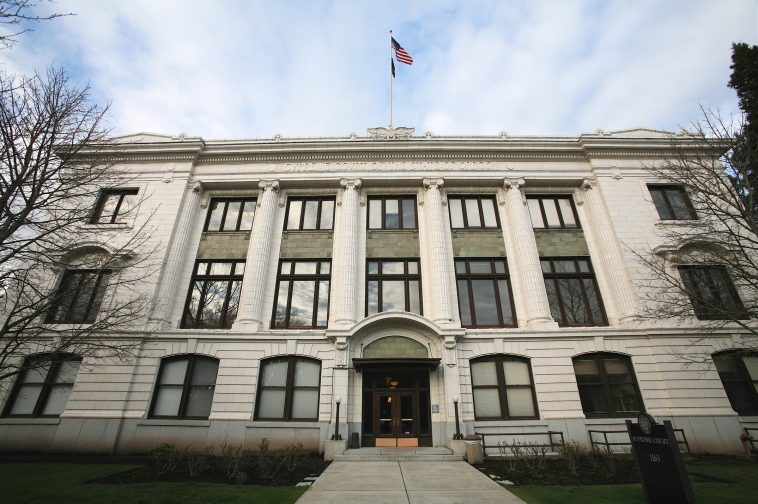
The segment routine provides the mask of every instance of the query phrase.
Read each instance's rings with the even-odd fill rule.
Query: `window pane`
[[[170,416],[174,417],[178,416],[182,392],[182,386],[160,386],[158,389],[153,411],[153,415],[158,416]]]
[[[572,208],[571,199],[562,198],[558,200],[561,213],[564,223],[565,227],[577,227]]]
[[[557,296],[557,291],[556,287],[555,280],[551,279],[545,279],[545,285],[551,313],[551,317],[559,323],[563,323],[563,317],[561,311],[560,304],[559,300]]]
[[[507,386],[516,385],[530,385],[531,381],[529,371],[528,364],[524,362],[505,360],[503,365],[505,380]]]
[[[195,281],[193,283],[192,290],[187,308],[185,311],[185,317],[182,325],[187,328],[195,327],[195,322],[198,312],[200,299],[204,285],[204,281]]]
[[[211,328],[220,328],[222,324],[223,305],[226,298],[229,285],[229,281],[207,281],[205,285],[206,289],[204,301],[201,311],[199,325],[200,327]]]
[[[193,385],[215,385],[216,381],[218,366],[218,361],[213,359],[197,358],[194,363],[193,371],[190,383]]]
[[[43,364],[27,370],[24,376],[23,381],[25,383],[44,383],[51,366],[51,363],[48,361]]]
[[[715,366],[722,379],[735,380],[741,379],[737,366],[736,357],[724,355],[720,356],[714,356],[713,359]]]
[[[241,222],[240,223],[240,230],[247,231],[251,230],[254,218],[256,204],[256,200],[247,200],[244,204]]]
[[[209,275],[226,276],[231,275],[233,263],[229,262],[215,262],[210,264],[210,268]]]
[[[320,264],[320,274],[325,275],[330,273],[331,262],[327,261],[321,261]]]
[[[458,198],[451,198],[448,200],[448,204],[451,220],[451,224],[452,228],[463,228],[464,226],[463,214],[461,200]]]
[[[313,325],[313,314],[315,290],[315,281],[293,281],[289,325],[291,327],[309,327]]]
[[[611,376],[612,375],[628,375],[629,371],[625,360],[612,358],[604,358],[603,361],[606,372],[610,380],[617,381],[618,379]]]
[[[137,194],[123,194],[121,205],[118,212],[117,221],[123,222],[124,218],[130,215],[131,211],[134,209],[137,202]]]
[[[496,260],[494,261],[495,271],[497,273],[502,273],[502,274],[506,273],[505,261],[503,260]]]
[[[399,228],[400,221],[399,206],[399,201],[396,199],[386,199],[385,202],[385,225],[387,229],[395,229]]]
[[[103,202],[101,207],[102,209],[97,223],[111,223],[117,205],[120,198],[120,194],[115,194],[103,193],[101,197]]]
[[[659,215],[660,219],[665,220],[670,220],[674,218],[673,215],[669,209],[666,201],[663,194],[663,190],[655,188],[650,188],[650,193]]]
[[[333,225],[334,207],[334,200],[323,200],[321,203],[321,220],[319,225],[319,229],[326,230],[332,229]]]
[[[328,311],[330,282],[328,281],[319,281],[318,306],[318,310],[316,322],[317,326],[327,326]]]
[[[506,393],[508,403],[509,415],[514,417],[525,416],[534,416],[535,414],[532,392],[530,388],[507,388]]]
[[[418,274],[418,261],[408,261],[407,264],[408,270],[408,274],[413,275]]]
[[[259,405],[258,414],[259,418],[274,418],[279,419],[284,418],[285,394],[285,390],[261,390],[258,396]]]
[[[561,278],[557,280],[563,307],[566,315],[566,323],[569,325],[583,325],[589,323],[587,308],[584,299],[581,279],[575,279]]]
[[[735,411],[741,414],[753,413],[757,410],[753,404],[753,393],[749,384],[744,382],[724,382],[723,385],[731,405]]]
[[[752,356],[746,356],[742,358],[748,372],[752,380],[758,380],[758,357]]]
[[[455,267],[456,273],[461,274],[465,274],[466,272],[466,261],[462,260],[458,260],[456,261],[455,262]]]
[[[573,364],[577,382],[581,384],[592,383],[600,383],[599,372],[596,361],[594,360],[574,360]]]
[[[210,212],[210,216],[207,229],[209,231],[217,231],[220,229],[221,221],[225,204],[222,202],[211,200],[209,212]]]
[[[386,281],[382,281],[382,311],[397,310],[405,310],[405,282],[401,281]]]
[[[57,385],[50,388],[43,410],[41,412],[42,415],[59,415],[64,411],[72,389],[72,384],[65,384],[63,385]]]
[[[458,291],[459,311],[462,325],[467,326],[472,325],[472,322],[470,310],[469,297],[468,284],[466,280],[458,280]]]
[[[499,325],[499,320],[497,310],[494,288],[494,284],[493,280],[471,280],[472,294],[474,301],[474,310],[476,325],[482,326],[491,325]]]
[[[378,274],[379,272],[379,262],[377,261],[369,261],[368,264],[368,273],[371,274]]]
[[[309,200],[310,201],[305,201],[304,214],[302,229],[316,229],[318,214],[318,207],[319,201]]]
[[[597,386],[579,385],[579,391],[582,407],[585,414],[608,414],[608,409],[606,405],[603,391],[601,386]]]
[[[382,200],[378,199],[369,199],[369,229],[380,229],[382,226],[382,221],[381,208]]]
[[[287,301],[290,282],[286,281],[279,281],[278,296],[275,315],[274,318],[274,327],[285,327],[286,317]]]
[[[300,221],[302,206],[302,200],[290,200],[289,203],[288,216],[286,229],[291,230],[295,230],[299,229],[299,225]]]
[[[543,219],[541,212],[539,200],[531,198],[527,200],[528,206],[533,227],[536,228],[543,228],[545,227]]]
[[[477,199],[467,198],[465,201],[466,218],[467,216],[468,227],[481,227],[481,222],[479,212],[479,207]]]
[[[481,201],[482,209],[484,217],[484,227],[497,227],[497,223],[494,202],[492,199],[483,199],[479,201]]]
[[[470,274],[488,274],[492,272],[492,267],[490,261],[469,261]]]
[[[472,382],[474,386],[491,385],[498,385],[497,378],[496,363],[493,361],[486,361],[482,362],[472,362],[471,364]]]
[[[596,290],[594,281],[590,279],[584,279],[583,281],[585,290],[589,304],[589,309],[591,313],[593,323],[598,324],[604,323],[605,319],[604,313],[601,306],[599,293]]]
[[[622,384],[615,384],[610,385],[611,397],[611,407],[615,412],[620,414],[633,413],[637,413],[640,411],[634,386],[630,383],[626,383]]]
[[[291,417],[299,419],[313,419],[317,418],[318,412],[319,390],[294,390],[292,398],[292,408]]]
[[[368,316],[379,312],[378,285],[378,281],[369,281],[367,286],[367,290]]]
[[[579,271],[584,273],[585,272],[590,272],[590,268],[589,261],[581,259],[580,258],[577,262],[579,267]]]
[[[320,363],[306,360],[298,360],[295,362],[294,387],[310,386],[318,386],[320,378]]]
[[[509,281],[505,280],[498,280],[497,282],[500,299],[501,310],[503,318],[503,325],[514,325],[514,319],[511,304]]]
[[[497,389],[490,388],[484,389],[475,389],[473,391],[475,412],[475,416],[479,418],[494,417],[502,417],[499,394]]]
[[[420,291],[420,286],[418,281],[408,281],[409,299],[409,311],[417,314],[421,314]]]
[[[573,260],[556,260],[552,262],[555,264],[555,269],[557,273],[576,273],[576,266]]]
[[[551,199],[543,199],[542,201],[545,214],[547,221],[547,227],[560,227],[560,222],[556,205],[555,200]]]
[[[161,374],[160,385],[183,385],[185,377],[188,361],[187,359],[182,359],[178,360],[163,360],[161,364]]]
[[[676,219],[684,220],[693,218],[687,202],[687,197],[685,191],[678,189],[666,190],[666,195],[667,195],[673,211],[674,217]]]
[[[236,319],[241,291],[242,281],[234,281],[229,295],[229,299],[227,307],[224,328],[231,328]]]
[[[393,274],[404,274],[404,261],[382,261],[382,274],[386,275]]]
[[[71,384],[75,381],[81,362],[79,361],[64,361],[60,362],[57,373],[54,380],[55,383],[66,383]]]
[[[214,392],[214,386],[202,386],[200,387],[192,387],[189,391],[185,412],[185,416],[190,417],[198,417],[207,418],[209,415],[211,410]]]
[[[403,228],[408,229],[416,229],[415,206],[415,199],[406,198],[402,200],[403,224]]]
[[[223,227],[223,230],[228,231],[232,231],[237,229],[237,219],[238,221],[241,205],[241,201],[230,201],[227,205],[227,212]]]
[[[18,388],[18,391],[10,411],[10,415],[29,415],[33,413],[43,385],[29,384],[25,384]]]
[[[288,369],[288,361],[284,360],[277,361],[264,361],[261,377],[261,386],[280,386],[284,387],[286,384]]]
[[[297,261],[295,263],[294,274],[299,275],[315,275],[317,272],[318,261]]]

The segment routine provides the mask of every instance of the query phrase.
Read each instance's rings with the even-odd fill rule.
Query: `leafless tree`
[[[758,326],[750,321],[758,316],[758,222],[754,210],[758,195],[754,193],[754,183],[751,167],[758,158],[754,147],[739,145],[743,123],[723,120],[718,113],[704,109],[702,119],[689,131],[671,136],[672,155],[664,161],[647,167],[649,176],[658,183],[684,188],[695,212],[694,219],[662,221],[659,227],[659,244],[649,253],[634,252],[648,273],[647,283],[651,287],[643,292],[643,316],[652,320],[692,321],[696,314],[707,327],[737,326],[749,335],[758,336]],[[748,350],[758,349],[758,339],[748,338]],[[673,205],[687,205],[683,201]]]
[[[140,218],[141,225],[96,224],[92,216],[97,194],[129,183],[128,175],[113,165],[112,147],[107,144],[103,121],[107,109],[91,103],[88,88],[81,89],[72,84],[63,70],[53,69],[29,78],[0,74],[0,251],[0,382],[28,368],[45,364],[45,359],[25,359],[31,354],[49,355],[50,360],[63,353],[91,356],[123,358],[129,356],[145,329],[150,300],[139,288],[155,268],[151,258],[149,219]],[[129,212],[122,211],[120,217],[129,218]]]
[[[75,15],[71,13],[56,13],[39,15],[34,12],[39,2],[32,0],[0,0],[0,25],[3,25],[7,30],[0,31],[0,48],[8,48],[12,46],[16,43],[19,36],[26,32],[31,31],[30,24],[42,21],[55,19],[61,17]]]

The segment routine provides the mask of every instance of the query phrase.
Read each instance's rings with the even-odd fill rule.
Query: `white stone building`
[[[547,432],[589,445],[591,431],[624,430],[624,420],[644,411],[681,429],[694,452],[737,452],[742,428],[758,426],[758,357],[727,357],[704,370],[686,368],[676,354],[709,353],[747,346],[739,328],[709,329],[699,323],[694,310],[691,324],[637,321],[644,272],[632,253],[660,246],[659,229],[696,218],[681,188],[656,185],[642,165],[662,158],[671,147],[668,135],[647,129],[564,137],[414,137],[398,128],[390,139],[375,129],[369,137],[205,141],[201,138],[141,134],[118,138],[117,161],[135,175],[123,189],[93,195],[91,228],[119,229],[126,238],[149,219],[162,268],[143,287],[157,301],[145,327],[158,328],[142,341],[133,362],[112,362],[68,356],[48,370],[19,376],[0,396],[0,451],[139,453],[166,442],[182,446],[237,444],[253,447],[264,437],[279,445],[297,442],[321,450],[335,429],[335,400],[340,397],[340,432],[347,438],[357,433],[362,446],[445,446],[455,432],[454,400],[458,400],[462,433],[510,433],[510,439],[544,439]],[[58,274],[57,289],[70,289],[71,306],[56,313],[55,322],[80,322],[95,316],[101,299],[108,300],[108,276],[72,267]],[[738,303],[738,292],[729,287],[723,302]],[[719,275],[718,270],[684,274]]]

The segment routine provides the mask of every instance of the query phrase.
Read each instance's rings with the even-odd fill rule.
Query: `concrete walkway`
[[[425,462],[409,461],[393,462],[384,461],[380,462],[333,462],[296,504],[488,504],[525,504],[521,500],[465,462]]]

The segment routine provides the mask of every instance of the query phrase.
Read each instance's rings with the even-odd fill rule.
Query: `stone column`
[[[632,322],[637,313],[637,302],[636,297],[631,287],[631,283],[615,233],[612,222],[608,215],[603,198],[598,189],[596,179],[585,179],[582,183],[582,199],[576,203],[584,206],[590,222],[586,232],[591,235],[592,240],[588,240],[588,246],[596,247],[596,253],[592,253],[593,264],[597,264],[596,270],[602,271],[608,288],[604,301],[612,306],[619,323]]]
[[[540,263],[538,250],[527,204],[521,189],[525,183],[523,178],[517,179],[505,179],[504,184],[506,191],[506,209],[508,216],[508,227],[506,231],[513,239],[515,257],[512,263],[512,274],[519,275],[526,314],[526,325],[535,328],[539,327],[543,329],[558,328],[551,314]]]
[[[360,228],[358,221],[361,179],[341,179],[340,184],[343,189],[341,200],[341,209],[338,229],[335,229],[335,249],[333,255],[333,265],[331,289],[333,299],[332,303],[331,318],[336,325],[353,325],[356,321],[356,291],[358,287],[358,235]]]
[[[234,324],[234,329],[255,332],[262,326],[262,313],[266,282],[271,254],[271,249],[275,232],[275,222],[278,198],[277,193],[279,186],[278,180],[260,180],[259,185],[261,192],[257,200],[257,207],[250,238],[242,287],[241,291],[237,318]]]
[[[171,323],[170,318],[174,300],[179,299],[184,299],[178,289],[180,273],[186,257],[186,251],[193,228],[197,222],[196,215],[201,202],[202,186],[200,182],[191,182],[187,185],[179,213],[179,217],[172,236],[155,293],[154,304],[150,319],[158,323],[160,330],[170,327]]]
[[[426,190],[424,205],[426,209],[428,240],[428,258],[431,275],[432,308],[431,315],[434,321],[439,324],[451,324],[453,317],[450,279],[452,275],[452,260],[448,256],[447,228],[448,223],[443,206],[441,191],[445,181],[441,178],[424,178],[423,183]]]

